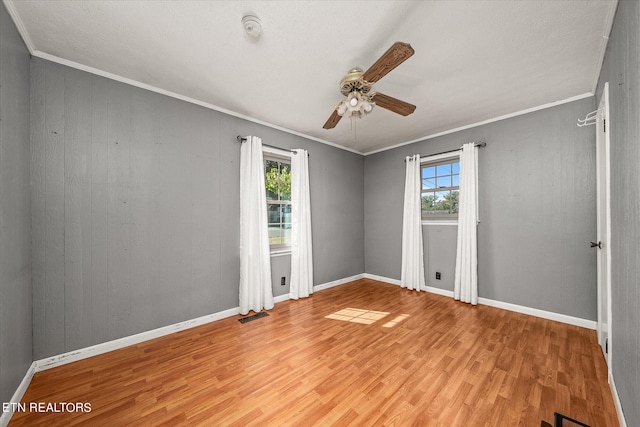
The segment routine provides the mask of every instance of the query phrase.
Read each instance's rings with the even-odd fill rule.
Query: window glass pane
[[[457,214],[459,209],[459,204],[458,200],[459,192],[458,190],[452,190],[451,193],[451,212]]]
[[[452,166],[449,162],[448,164],[438,165],[436,167],[436,172],[437,176],[446,175],[450,175],[451,173],[451,166]]]
[[[434,192],[424,192],[426,193],[422,193],[421,202],[421,206],[423,211],[425,212],[429,212],[434,210],[435,208],[435,201],[436,197]]]
[[[269,160],[265,160],[265,178],[266,196],[267,200],[278,200],[279,184],[279,169],[278,162]]]
[[[279,192],[280,200],[284,200],[291,201],[291,180],[290,165],[285,163],[281,163],[281,170],[279,178],[280,182]]]
[[[440,191],[436,193],[435,212],[442,214],[448,214],[450,211],[450,197],[451,199],[450,191]]]
[[[421,180],[422,192],[421,197],[422,219],[429,220],[446,219],[447,216],[457,216],[458,210],[458,191],[450,188],[460,187],[460,180],[459,176],[460,166],[459,161],[444,161],[447,163],[423,166],[421,170]]]
[[[423,167],[422,170],[422,178],[431,178],[435,177],[435,167],[431,166],[433,167]]]
[[[281,208],[282,216],[282,221],[285,223],[290,223],[291,221],[291,205],[282,205],[282,210]]]
[[[283,243],[285,243],[289,244],[291,241],[291,224],[283,224],[282,235]]]
[[[281,221],[281,212],[280,205],[278,204],[268,204],[267,208],[268,220],[269,223],[280,223]]]
[[[437,179],[437,187],[440,188],[447,187],[451,187],[451,181],[452,183],[451,176],[438,176]]]
[[[269,240],[270,244],[281,244],[282,242],[282,238],[280,226],[279,224],[270,224],[268,227]]]
[[[276,161],[269,160],[265,160],[265,172],[267,173],[273,169],[276,169],[276,172],[278,169],[278,162]]]
[[[435,178],[426,178],[422,179],[422,189],[432,189],[436,187]]]
[[[265,178],[266,196],[269,203],[267,204],[268,230],[269,240],[271,245],[287,245],[290,243],[291,216],[291,207],[289,203],[278,203],[281,202],[290,202],[291,196],[291,178],[290,163],[284,161],[265,159]]]

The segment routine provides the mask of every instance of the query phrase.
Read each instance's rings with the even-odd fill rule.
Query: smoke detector
[[[260,36],[262,28],[261,22],[259,18],[255,16],[251,15],[247,15],[242,18],[242,24],[246,33],[250,36],[254,38],[258,38]]]

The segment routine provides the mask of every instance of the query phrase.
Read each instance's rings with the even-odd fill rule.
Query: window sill
[[[453,225],[457,226],[459,221],[455,220],[428,220],[427,221],[423,221],[420,223],[424,226],[427,225]]]
[[[291,255],[291,249],[287,248],[288,249],[279,249],[270,251],[270,256],[273,257],[284,256]]]

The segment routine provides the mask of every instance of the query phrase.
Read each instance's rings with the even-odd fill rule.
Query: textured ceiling
[[[368,153],[442,132],[593,92],[617,1],[518,1],[126,1],[4,0],[33,54],[156,88],[245,117],[363,153]],[[335,129],[325,130],[322,126],[342,97],[337,88],[341,77],[354,65],[366,69],[397,40],[410,43],[417,53],[373,86],[375,90],[417,105],[414,115],[403,117],[378,107],[366,118],[352,122],[344,117]],[[248,12],[260,17],[264,30],[257,42],[244,33],[240,20]]]

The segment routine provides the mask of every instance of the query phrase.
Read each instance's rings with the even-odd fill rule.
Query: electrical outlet
[[[281,278],[281,286],[285,286],[286,284],[286,278],[287,277],[283,276]]]
[[[441,280],[441,274],[440,272],[436,272],[435,274],[436,278],[436,280]]]

